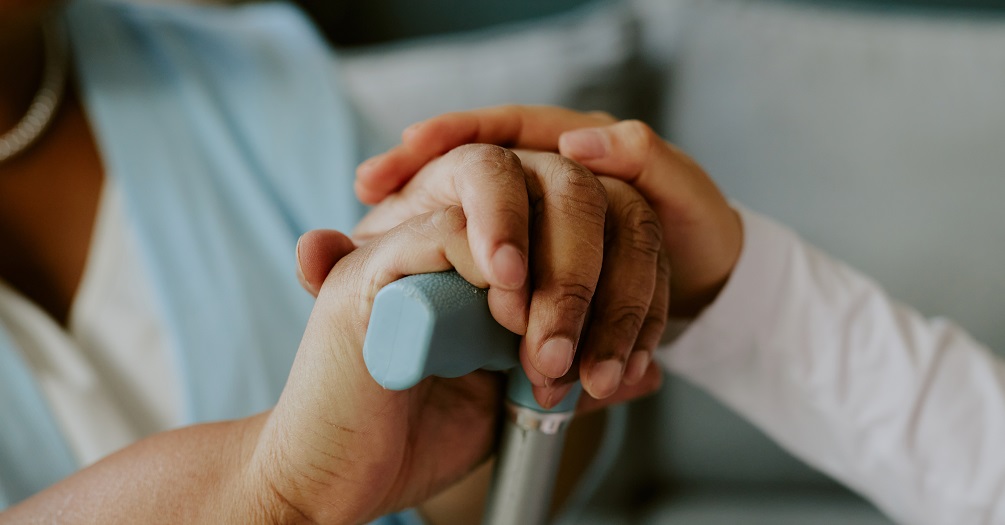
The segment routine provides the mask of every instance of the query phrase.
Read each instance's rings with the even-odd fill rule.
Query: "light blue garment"
[[[129,221],[138,235],[141,260],[152,284],[185,395],[185,424],[251,415],[274,405],[286,379],[313,302],[295,279],[295,243],[301,232],[318,227],[350,229],[363,211],[352,194],[353,169],[359,158],[353,118],[333,78],[333,58],[298,11],[284,5],[261,5],[232,10],[138,6],[91,0],[79,0],[70,6],[67,14],[84,102],[108,176],[121,188]],[[0,509],[15,503],[75,471],[78,466],[21,355],[0,326]],[[416,522],[416,514],[406,514],[387,523]]]

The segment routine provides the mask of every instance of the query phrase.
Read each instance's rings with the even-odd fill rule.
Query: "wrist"
[[[231,482],[225,483],[223,499],[231,517],[236,518],[233,522],[276,524],[274,525],[300,525],[314,523],[302,511],[292,504],[288,498],[281,492],[276,473],[277,455],[268,451],[262,434],[268,426],[270,412],[265,412],[241,421],[242,427],[239,433],[238,441],[234,446],[238,456]]]
[[[682,235],[678,245],[669,248],[668,252],[682,254],[676,259],[671,256],[671,265],[676,271],[671,280],[671,302],[669,313],[671,318],[694,319],[717,299],[729,281],[742,253],[744,241],[744,229],[742,216],[732,207],[724,205],[723,210],[712,217],[709,222]]]
[[[298,439],[283,430],[284,426],[274,412],[260,415],[253,432],[249,432],[249,451],[241,477],[240,488],[245,494],[244,501],[254,503],[257,522],[281,525],[301,525],[319,523],[338,525],[350,525],[366,521],[357,506],[358,501],[351,495],[358,493],[353,488],[341,485],[341,481],[318,462],[306,458],[296,452],[297,447],[292,445]],[[311,472],[323,472],[318,476],[310,476]]]

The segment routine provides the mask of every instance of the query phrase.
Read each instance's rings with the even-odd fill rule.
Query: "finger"
[[[601,176],[600,180],[607,190],[608,202],[603,268],[593,302],[590,321],[582,349],[581,376],[584,389],[594,398],[603,399],[615,393],[620,385],[632,350],[635,346],[651,306],[658,274],[658,260],[662,245],[662,232],[657,215],[637,192],[624,182]]]
[[[356,326],[366,326],[370,308],[377,293],[386,285],[408,275],[444,271],[453,268],[464,278],[476,286],[484,288],[489,285],[473,263],[467,239],[467,221],[462,209],[455,205],[412,218],[381,237],[343,257],[325,279],[318,297],[318,303],[324,311],[333,307],[345,311],[344,315],[356,316]],[[353,297],[354,301],[346,301],[346,297]],[[360,309],[359,304],[368,306]]]
[[[637,384],[642,380],[651,364],[656,350],[666,326],[669,313],[670,293],[670,262],[665,250],[661,249],[659,254],[655,289],[649,310],[627,363],[623,380],[623,384],[629,386]]]
[[[606,125],[616,122],[614,118],[603,112],[582,113],[557,107],[508,105],[462,112],[448,113],[414,124],[402,133],[402,144],[385,153],[370,159],[359,166],[355,186],[358,198],[365,203],[374,204],[403,186],[421,167],[434,158],[462,144],[481,143],[548,151],[556,151],[561,132],[573,129]]]
[[[663,373],[659,366],[653,365],[647,367],[639,380],[630,385],[623,383],[619,386],[615,393],[602,399],[598,399],[590,395],[582,395],[577,405],[577,412],[582,413],[589,412],[609,406],[631,401],[658,391],[662,384]],[[536,400],[543,408],[551,408],[558,404],[571,390],[579,374],[574,370],[559,380],[559,383],[550,387],[533,387],[533,392]]]
[[[588,309],[597,285],[603,257],[604,226],[607,201],[604,187],[594,175],[579,165],[555,154],[520,152],[526,170],[532,175],[528,188],[534,211],[531,257],[532,291],[525,345],[526,359],[534,370],[527,370],[528,377],[533,381],[542,375],[548,378],[557,378],[566,374],[571,368]]]
[[[632,384],[642,380],[665,323],[669,289],[669,265],[662,259],[661,228],[655,213],[635,190],[623,182],[605,177],[599,177],[607,192],[608,201],[603,267],[591,308],[584,338],[578,353],[580,373],[571,372],[547,387],[535,389],[535,397],[547,408],[561,400],[577,376],[582,378],[584,388],[592,397],[600,399],[613,395],[622,383]]]
[[[398,145],[387,151],[366,160],[357,167],[354,188],[357,197],[362,203],[370,205],[378,203],[404,186],[424,165],[446,151],[434,154],[423,151],[415,151],[405,145]]]
[[[599,174],[609,175],[631,183],[646,199],[657,213],[666,232],[665,243],[673,270],[671,314],[689,316],[718,293],[736,261],[742,244],[742,228],[739,219],[715,184],[693,160],[657,135],[648,126],[638,121],[625,121],[606,127],[576,130],[564,133],[560,139],[560,152]]]
[[[468,281],[476,286],[484,288],[487,284],[473,263],[467,241],[466,219],[460,207],[452,206],[415,217],[341,259],[323,283],[303,341],[313,349],[322,348],[322,354],[312,353],[310,357],[305,356],[307,371],[300,374],[311,374],[310,370],[327,371],[336,375],[322,383],[331,385],[335,398],[375,401],[352,406],[333,408],[337,416],[335,420],[355,422],[349,428],[367,428],[366,422],[383,406],[377,400],[401,399],[382,388],[366,371],[361,350],[373,303],[377,293],[387,285],[405,276],[454,269]]]
[[[632,385],[623,385],[612,395],[600,400],[588,395],[581,396],[577,406],[577,413],[586,413],[610,406],[638,399],[659,391],[662,385],[663,373],[660,367],[654,365],[647,368],[642,378],[636,383]]]
[[[516,148],[554,151],[557,147],[557,139],[563,131],[579,128],[612,124],[617,121],[608,114],[600,112],[584,113],[558,107],[507,105],[464,112],[449,113],[414,124],[403,132],[402,141],[414,151],[437,152],[441,153],[461,144],[472,143],[487,143]]]
[[[470,247],[476,264],[489,283],[489,306],[496,319],[509,330],[521,334],[526,332],[529,297],[528,267],[530,209],[526,176],[519,158],[509,150],[494,145],[474,144],[458,147],[427,165],[408,185],[373,208],[354,230],[354,236],[360,239],[371,238],[414,215],[449,205],[461,205],[466,216]]]
[[[468,220],[461,206],[450,206],[411,218],[366,246],[365,265],[361,270],[368,278],[367,290],[360,297],[370,304],[382,287],[407,275],[442,271],[454,269],[469,282],[480,288],[487,288],[489,284],[474,262],[468,239]]]
[[[296,248],[297,276],[303,288],[313,296],[317,296],[323,282],[337,262],[343,257],[355,249],[353,242],[345,235],[338,231],[318,229],[310,231],[302,235],[298,240]]]
[[[528,374],[532,384],[532,393],[539,405],[547,409],[552,408],[564,399],[566,395],[570,392],[573,385],[580,381],[580,372],[583,353],[578,350],[569,371],[559,379],[547,377],[543,382],[538,383]],[[585,326],[589,325],[590,312],[588,312]],[[527,364],[521,358],[521,362],[526,370]]]
[[[527,345],[527,338],[523,337],[520,342],[519,353],[519,357],[520,363],[528,379],[532,384],[532,391],[539,404],[547,408],[555,405],[545,405],[544,402],[549,391],[543,386],[538,386],[552,383],[553,379],[543,375],[537,369],[535,365],[530,359],[531,353]],[[559,402],[556,399],[555,403]]]
[[[639,121],[632,120],[617,123],[609,126],[575,130],[563,133],[559,140],[559,152],[582,164],[593,171],[621,179],[633,185],[654,205],[674,204],[689,197],[691,193],[703,190],[697,177],[688,176],[695,172],[704,172],[692,160],[658,136],[650,127]],[[682,189],[667,192],[668,186],[685,185]],[[675,205],[675,209],[687,210],[686,206]]]
[[[280,439],[282,450],[292,450],[293,465],[318,466],[305,472],[294,472],[292,477],[281,476],[273,479],[297,481],[290,493],[308,498],[322,490],[330,490],[332,479],[353,480],[345,485],[345,490],[370,490],[373,480],[405,475],[401,470],[408,460],[401,455],[409,449],[407,432],[414,422],[406,423],[387,414],[408,414],[420,389],[393,391],[382,388],[368,372],[361,352],[375,295],[386,285],[404,276],[453,269],[477,286],[486,286],[472,261],[467,244],[466,220],[460,207],[451,207],[416,217],[340,259],[323,283],[292,367],[290,379],[269,420],[270,429],[262,432],[266,439]],[[342,452],[365,449],[372,461],[359,462],[357,457]],[[471,457],[458,454],[457,459],[469,461]],[[374,509],[361,509],[361,514],[365,515]],[[359,501],[369,501],[360,494]]]

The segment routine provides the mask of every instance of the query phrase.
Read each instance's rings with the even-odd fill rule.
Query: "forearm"
[[[868,497],[896,519],[912,523],[984,523],[1002,519],[1001,490],[1005,483],[1005,421],[1005,368],[1000,360],[949,322],[929,320],[889,299],[876,284],[804,244],[788,231],[747,214],[748,245],[724,294],[660,357],[665,365],[715,395],[800,457]]]
[[[0,515],[0,523],[193,523],[276,523],[296,521],[294,516],[281,514],[282,502],[272,501],[269,492],[261,489],[261,478],[253,469],[251,460],[259,432],[267,417],[262,414],[251,418],[193,426],[152,436],[116,453],[60,482]]]

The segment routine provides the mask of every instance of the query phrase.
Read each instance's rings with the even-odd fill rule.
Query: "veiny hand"
[[[504,106],[494,108],[441,115],[412,126],[403,133],[401,145],[362,164],[357,171],[356,192],[364,202],[380,202],[407,182],[428,162],[454,147],[471,142],[498,144],[549,151],[557,151],[598,174],[607,175],[628,182],[641,193],[657,213],[663,228],[663,237],[671,268],[670,314],[682,317],[693,316],[712,301],[724,285],[739,256],[743,237],[740,219],[714,183],[696,163],[679,150],[659,137],[646,124],[636,121],[616,122],[613,117],[600,113],[583,114],[559,108],[518,106]]]
[[[552,407],[570,390],[572,380],[581,376],[586,390],[595,399],[621,400],[654,390],[659,384],[658,374],[645,375],[666,319],[668,267],[660,256],[661,234],[656,216],[642,198],[626,184],[613,179],[600,179],[578,164],[555,154],[525,151],[516,154],[499,146],[468,145],[453,150],[426,165],[411,182],[376,206],[358,226],[354,235],[365,240],[419,213],[449,205],[461,205],[469,221],[469,239],[475,264],[489,279],[489,306],[497,321],[522,337],[521,359],[541,404]]]

